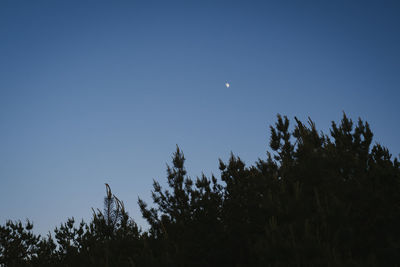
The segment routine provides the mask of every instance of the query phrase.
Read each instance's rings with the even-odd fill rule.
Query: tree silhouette
[[[93,210],[92,220],[88,223],[82,222],[76,225],[73,217],[54,230],[54,240],[51,234],[44,238],[32,233],[32,223],[8,222],[0,228],[0,266],[397,266],[400,261],[400,231],[398,225],[400,218],[400,165],[397,158],[392,159],[388,149],[379,144],[372,145],[373,135],[368,123],[358,120],[356,124],[344,114],[340,124],[333,122],[329,135],[319,132],[311,118],[306,124],[296,118],[292,128],[288,118],[278,115],[276,124],[270,127],[271,135],[266,159],[260,159],[253,165],[248,166],[238,157],[232,154],[227,162],[219,161],[220,178],[202,176],[195,179],[189,177],[184,166],[185,158],[183,152],[177,147],[172,159],[172,165],[167,167],[167,190],[154,180],[152,194],[153,204],[149,205],[139,198],[138,203],[143,216],[149,224],[148,231],[141,231],[125,210],[123,203],[112,192],[107,183],[103,210]]]

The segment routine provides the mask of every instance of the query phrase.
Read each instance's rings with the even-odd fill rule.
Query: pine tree
[[[311,118],[306,124],[296,118],[292,127],[288,118],[278,115],[276,124],[271,127],[270,146],[266,159],[260,159],[253,165],[246,166],[243,160],[232,154],[227,163],[219,160],[220,178],[203,176],[192,179],[186,174],[184,153],[178,147],[172,158],[172,166],[167,167],[167,189],[163,189],[159,183],[154,180],[152,195],[154,204],[149,207],[140,198],[138,202],[143,216],[149,224],[149,231],[142,232],[126,211],[123,203],[112,192],[107,183],[103,210],[93,210],[93,218],[89,223],[81,222],[77,225],[72,217],[56,228],[54,238],[50,234],[45,238],[32,233],[33,223],[9,222],[0,227],[0,266],[218,266],[397,266],[400,261],[400,231],[398,225],[400,218],[400,164],[397,158],[393,159],[388,149],[379,144],[372,145],[373,137],[369,124],[359,119],[356,124],[344,114],[339,124],[333,122],[329,135],[319,132]]]

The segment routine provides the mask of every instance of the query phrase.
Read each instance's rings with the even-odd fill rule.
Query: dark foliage
[[[247,167],[240,158],[232,155],[227,163],[220,161],[221,178],[217,180],[214,176],[189,179],[184,166],[185,157],[179,147],[173,156],[172,165],[167,168],[167,189],[163,189],[159,183],[154,181],[152,194],[154,205],[149,207],[139,198],[139,206],[150,227],[148,231],[141,231],[125,210],[122,202],[114,195],[107,184],[103,211],[93,211],[93,219],[88,223],[82,222],[77,225],[72,217],[45,238],[32,233],[32,222],[8,222],[0,228],[0,266],[400,266],[400,165],[397,158],[393,159],[388,150],[379,144],[371,146],[373,135],[367,123],[360,120],[355,124],[344,115],[339,125],[333,122],[329,136],[318,132],[313,121],[309,120],[307,126],[297,119],[293,130],[289,130],[289,119],[278,115],[277,123],[271,129],[270,147],[273,151],[267,152],[267,158]]]

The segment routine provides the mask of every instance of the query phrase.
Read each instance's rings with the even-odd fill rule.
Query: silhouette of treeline
[[[392,160],[388,149],[378,144],[371,146],[373,135],[368,124],[360,120],[355,124],[344,114],[340,124],[332,123],[329,136],[317,131],[314,122],[310,120],[305,124],[295,118],[294,130],[290,130],[288,117],[278,116],[275,126],[271,126],[270,149],[265,160],[259,160],[252,166],[246,166],[240,158],[232,155],[227,163],[220,161],[221,178],[203,176],[193,180],[188,177],[184,165],[185,158],[179,147],[174,154],[171,167],[167,168],[168,190],[163,189],[158,182],[154,181],[152,196],[155,204],[148,207],[142,199],[138,201],[142,214],[150,226],[149,231],[142,231],[128,215],[122,202],[107,188],[103,211],[93,209],[93,217],[89,223],[76,224],[74,219],[69,219],[55,230],[54,236],[41,237],[32,233],[32,223],[8,222],[0,228],[0,266],[400,266],[400,165],[397,159]]]

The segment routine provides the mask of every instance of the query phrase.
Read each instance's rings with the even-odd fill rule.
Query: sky
[[[328,134],[331,121],[339,121],[344,112],[355,121],[359,117],[369,122],[375,135],[373,140],[389,148],[394,157],[400,154],[399,130],[400,70],[400,5],[398,1],[113,1],[34,1],[2,0],[0,7],[0,225],[8,219],[32,219],[37,233],[46,233],[70,217],[89,220],[92,208],[102,208],[106,182],[110,185],[113,192],[121,199],[136,222],[146,229],[137,204],[138,196],[150,203],[153,178],[165,185],[166,168],[177,145],[184,151],[188,173],[193,179],[202,174],[218,174],[218,158],[227,161],[231,152],[240,156],[248,165],[260,158],[265,158],[269,140],[269,125],[275,124],[277,113],[305,121],[309,115],[319,128]]]

